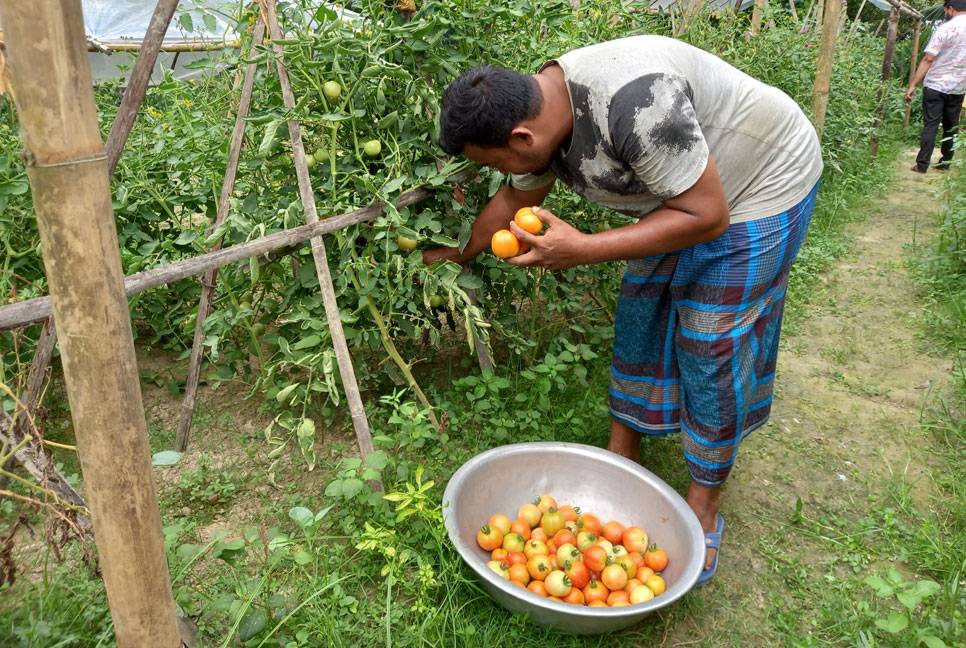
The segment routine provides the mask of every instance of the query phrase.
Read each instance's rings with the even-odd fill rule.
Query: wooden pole
[[[374,219],[381,215],[385,203],[377,202],[372,205],[320,221],[279,232],[247,242],[134,274],[125,278],[124,289],[128,296],[236,262],[265,254],[284,247],[301,243],[319,236]],[[0,332],[38,323],[53,314],[50,296],[44,296],[0,306]],[[418,188],[403,193],[395,203],[397,209],[417,203],[433,195],[434,189]],[[452,177],[453,181],[465,181],[469,176],[464,173]]]
[[[328,264],[324,243],[320,236],[310,240],[323,299],[329,330],[360,451],[364,458],[374,451],[369,425],[363,405],[341,321],[341,316]],[[288,125],[300,194],[307,222],[310,226],[319,222],[298,120],[290,119]],[[287,71],[283,63],[284,48],[281,44],[273,43],[284,106],[291,111],[296,105]],[[274,0],[258,0],[266,18],[270,38],[281,41],[282,35],[277,18]]]
[[[118,646],[175,648],[181,645],[152,475],[147,432],[111,199],[107,161],[99,131],[80,0],[34,0],[29,3],[0,2],[0,12],[17,93],[25,162],[32,192],[56,320],[60,331],[61,354],[79,455]]]
[[[754,3],[750,27],[750,32],[752,35],[756,35],[760,29],[762,22],[764,10],[767,5],[767,0],[755,0]]]
[[[816,27],[822,24],[822,28],[824,32],[824,16],[826,8],[826,0],[818,0],[816,10]]]
[[[186,449],[196,401],[201,366],[203,357],[204,323],[209,314],[217,282],[217,269],[207,271],[203,278],[190,359],[175,445],[177,451],[182,452]],[[257,67],[257,61],[246,65],[245,75],[231,141],[228,159],[216,216],[212,225],[212,231],[223,223],[230,210],[230,199],[234,190],[240,155],[247,123],[246,118],[249,111]],[[255,48],[261,44],[265,31],[264,21],[259,17],[254,28],[252,46],[252,58],[254,58]],[[222,248],[223,236],[213,246],[214,251]]]
[[[914,26],[913,42],[911,48],[909,83],[911,84],[915,76],[918,65],[918,54],[922,20],[916,19]],[[907,102],[907,105],[904,122],[905,127],[909,125],[911,116],[912,104]]]
[[[881,73],[881,81],[877,96],[878,106],[876,112],[877,116],[873,126],[873,134],[871,140],[871,156],[877,155],[878,147],[878,136],[877,131],[884,117],[885,107],[885,93],[888,81],[891,77],[891,73],[900,12],[898,8],[894,6],[890,11],[886,41]]]
[[[823,28],[811,106],[813,115],[813,123],[821,140],[826,115],[831,78],[834,62],[842,0],[828,0],[824,13]]]
[[[795,0],[789,0],[789,6],[791,15],[794,21],[797,22],[799,21]]]
[[[846,45],[852,37],[857,30],[860,23],[860,17],[865,6],[866,6],[867,0],[862,0],[846,39]]]
[[[689,0],[688,4],[681,17],[681,21],[677,28],[673,31],[679,36],[685,34],[689,29],[691,21],[700,10],[703,4],[703,0]],[[672,12],[673,17],[673,4],[669,8]]]

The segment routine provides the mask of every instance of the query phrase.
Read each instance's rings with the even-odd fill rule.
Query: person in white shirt
[[[911,102],[918,84],[923,82],[923,93],[922,106],[924,122],[916,164],[911,170],[920,174],[927,171],[935,145],[935,140],[940,122],[943,127],[943,138],[941,142],[941,158],[934,168],[947,169],[953,157],[953,138],[960,119],[960,114],[966,92],[966,0],[946,0],[944,9],[947,21],[935,29],[905,96],[906,102]]]

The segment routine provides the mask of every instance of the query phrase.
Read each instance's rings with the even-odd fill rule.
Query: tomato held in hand
[[[494,254],[500,258],[507,258],[515,256],[519,254],[521,250],[520,242],[510,230],[502,229],[494,233],[491,239],[491,247]]]
[[[516,212],[514,216],[514,222],[522,229],[532,234],[541,234],[543,227],[543,221],[533,211],[532,207],[523,207]]]

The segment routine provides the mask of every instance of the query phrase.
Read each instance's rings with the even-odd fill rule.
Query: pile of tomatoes
[[[501,577],[538,595],[577,605],[617,607],[645,602],[663,593],[667,585],[660,574],[668,564],[667,552],[648,543],[648,534],[639,526],[626,527],[614,519],[603,524],[597,515],[566,505],[559,506],[552,496],[543,495],[520,508],[514,521],[504,514],[494,514],[477,534],[477,543],[492,555],[486,566]]]

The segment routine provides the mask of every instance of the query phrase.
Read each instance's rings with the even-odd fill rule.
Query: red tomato
[[[508,557],[508,552],[501,547],[500,548],[494,549],[491,553],[491,560],[498,560],[509,564]]]
[[[597,545],[593,545],[583,552],[583,561],[590,571],[602,571],[606,565],[607,553],[603,546]]]
[[[577,544],[575,535],[570,531],[565,528],[558,531],[553,538],[554,544],[559,548],[566,544],[571,544],[575,546]]]
[[[622,542],[622,538],[625,528],[619,521],[611,520],[603,525],[601,532],[605,538],[616,546]]]
[[[531,528],[526,520],[519,518],[511,523],[509,533],[516,533],[521,535],[526,540],[530,539],[531,535]]]
[[[584,595],[585,602],[589,605],[596,601],[606,603],[606,600],[610,592],[602,583],[596,580],[591,580],[583,589],[582,591]]]
[[[596,535],[600,535],[602,528],[599,518],[595,515],[591,513],[581,513],[578,517],[576,522],[579,530],[588,532]]]
[[[572,522],[576,522],[578,515],[578,510],[570,505],[562,505],[557,509],[564,515],[565,521]]]
[[[527,584],[526,589],[538,595],[543,597],[547,597],[548,595],[546,588],[542,580],[533,580]]]
[[[624,531],[621,544],[623,544],[628,551],[632,553],[636,552],[642,554],[646,551],[648,544],[648,537],[645,531],[640,526],[631,526]]]
[[[506,562],[509,566],[513,566],[515,564],[525,564],[528,559],[524,552],[518,552],[514,552],[508,553]]]
[[[524,585],[530,582],[531,578],[526,565],[521,563],[510,565],[508,571],[510,580],[518,581]]]
[[[582,591],[577,586],[573,586],[571,590],[567,595],[563,597],[563,601],[569,603],[577,605],[584,605],[584,597]]]
[[[612,607],[616,607],[619,604],[629,604],[629,594],[622,590],[615,590],[610,592],[606,600],[607,604]]]
[[[583,589],[590,580],[590,571],[583,562],[573,562],[567,571],[572,583],[575,588]]]

